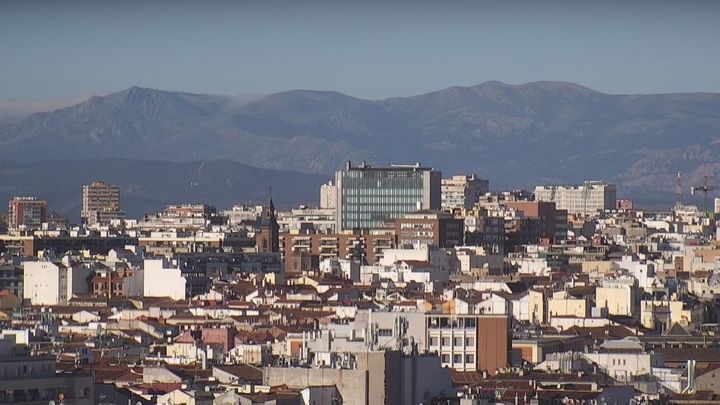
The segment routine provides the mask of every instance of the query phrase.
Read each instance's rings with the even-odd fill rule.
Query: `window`
[[[442,346],[449,346],[450,344],[450,338],[448,337],[443,337],[442,340]]]
[[[379,329],[378,331],[378,335],[381,337],[389,337],[393,336],[393,334],[392,329]]]
[[[465,346],[471,346],[469,347],[475,346],[475,339],[470,337],[469,338],[465,338]]]
[[[456,354],[454,355],[453,356],[453,362],[456,364],[462,363],[462,355],[460,354]]]
[[[430,337],[430,346],[432,346],[434,347],[438,345],[438,338],[433,336],[434,337]]]
[[[466,354],[465,357],[465,362],[468,363],[473,363],[475,362],[474,355],[472,354]]]
[[[455,337],[454,340],[454,346],[459,347],[463,345],[463,338],[461,337]]]
[[[450,355],[448,354],[443,354],[441,357],[441,362],[444,363],[449,363],[450,359]]]

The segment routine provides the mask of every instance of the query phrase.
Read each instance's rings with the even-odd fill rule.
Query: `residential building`
[[[72,265],[65,259],[63,262],[40,261],[27,261],[23,262],[24,279],[23,284],[23,297],[30,300],[32,305],[67,305],[68,301],[76,294],[90,292],[90,285],[89,280],[93,271],[83,266]]]
[[[511,342],[509,331],[510,325],[508,315],[461,315],[427,314],[427,335],[426,340],[428,352],[438,352],[442,365],[461,371],[471,370],[476,371],[486,371],[493,374],[509,365]]]
[[[457,219],[447,212],[436,210],[424,210],[406,214],[401,218],[395,220],[395,230],[398,245],[420,245],[425,244],[445,248],[449,248],[462,245],[464,240],[464,228],[462,219]]]
[[[89,185],[84,185],[82,192],[82,202],[81,219],[84,224],[93,225],[97,224],[102,225],[108,225],[112,220],[125,218],[125,213],[120,209],[119,194],[119,187],[115,185],[107,184],[101,181],[94,181]]]
[[[90,405],[95,404],[93,375],[85,374],[70,372],[56,372],[56,357],[47,355],[31,355],[26,345],[18,345],[16,336],[3,336],[0,340],[0,404],[13,404],[44,405],[51,403],[82,405]]]
[[[324,234],[308,233],[291,233],[283,234],[280,239],[281,248],[287,272],[296,272],[318,267],[319,262],[327,258],[353,259],[365,263],[376,263],[382,258],[385,250],[396,247],[396,238],[393,230],[375,230],[373,231],[360,231],[349,233]]]
[[[143,269],[134,269],[132,277],[125,277],[129,285],[124,289],[128,296],[137,297],[168,297],[175,300],[180,300],[186,298],[186,280],[182,275],[180,268],[174,267],[165,259],[145,259],[143,265]]]
[[[319,209],[331,209],[333,210],[337,208],[337,186],[331,181],[327,183],[320,186],[320,196]]]
[[[535,197],[536,201],[555,202],[557,209],[564,210],[573,215],[595,215],[598,211],[611,210],[616,207],[617,193],[615,185],[599,181],[587,181],[580,185],[563,185],[557,186],[553,185],[537,186],[535,189]]]
[[[461,175],[441,180],[441,205],[442,209],[451,212],[455,210],[468,209],[472,208],[478,201],[480,196],[489,191],[489,181],[472,175]]]
[[[12,230],[25,229],[39,229],[47,218],[47,201],[39,200],[34,197],[14,197],[9,203],[8,228]]]

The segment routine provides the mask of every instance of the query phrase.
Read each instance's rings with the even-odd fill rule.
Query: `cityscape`
[[[118,2],[6,0],[0,8],[0,404],[37,405],[521,405],[720,404],[720,64],[720,2],[602,2],[458,0],[442,2],[191,0]]]

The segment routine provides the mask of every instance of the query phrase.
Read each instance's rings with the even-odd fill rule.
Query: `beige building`
[[[324,209],[336,209],[337,205],[337,188],[331,180],[327,183],[320,186],[320,195],[319,208]]]
[[[115,185],[110,185],[100,181],[94,181],[92,184],[83,186],[81,219],[84,224],[92,225],[97,224],[104,225],[109,224],[112,219],[125,219],[125,213],[120,209],[119,202],[119,188]]]
[[[631,277],[625,277],[616,279],[606,279],[602,280],[602,285],[596,288],[596,306],[602,308],[606,308],[609,315],[628,316],[633,316],[637,315],[636,305],[637,287],[637,281]]]
[[[530,316],[531,317],[530,322],[536,324],[545,324],[547,320],[546,313],[546,305],[545,294],[541,291],[530,289],[528,292],[528,304]]]
[[[565,291],[555,292],[552,298],[548,299],[548,314],[550,318],[555,317],[573,317],[584,318],[589,316],[589,312],[590,306],[589,301],[585,298],[576,298],[571,296]]]
[[[704,312],[701,305],[690,305],[678,299],[674,294],[669,300],[642,300],[640,303],[640,320],[643,327],[653,330],[664,331],[670,328],[673,324],[677,323],[687,330],[696,330],[702,322]]]
[[[537,186],[535,189],[535,199],[538,201],[555,202],[557,210],[567,210],[569,214],[591,215],[603,210],[610,209],[614,209],[616,205],[616,185],[602,182],[592,181],[587,181],[581,185]]]
[[[597,274],[598,276],[602,276],[607,274],[611,274],[613,270],[613,262],[608,260],[609,261],[595,260],[588,260],[582,262],[581,266],[581,270],[583,274]]]
[[[480,196],[489,191],[489,184],[488,180],[482,179],[472,175],[461,175],[441,180],[441,206],[443,210],[451,211],[455,210],[468,209],[472,208],[478,201]]]

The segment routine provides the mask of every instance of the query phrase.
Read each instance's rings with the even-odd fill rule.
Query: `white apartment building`
[[[587,181],[580,185],[565,185],[555,186],[551,185],[535,186],[535,197],[536,201],[554,202],[558,210],[567,210],[569,214],[580,215],[590,215],[594,214],[598,211],[615,208],[617,196],[616,186],[613,184],[608,184],[601,181]]]
[[[461,175],[441,180],[441,206],[443,210],[451,211],[455,209],[468,209],[473,207],[478,201],[480,196],[489,191],[489,181],[484,179],[479,178],[473,175]]]
[[[44,261],[27,261],[23,263],[24,272],[23,297],[30,300],[32,305],[66,305],[74,294],[88,293],[90,286],[87,278],[92,274],[91,270],[82,266],[73,266],[68,263]]]
[[[145,259],[143,268],[135,271],[129,282],[128,289],[128,296],[151,297],[169,297],[175,300],[180,300],[185,298],[186,294],[186,279],[183,277],[180,269],[176,267],[171,267],[167,260],[163,259]]]

